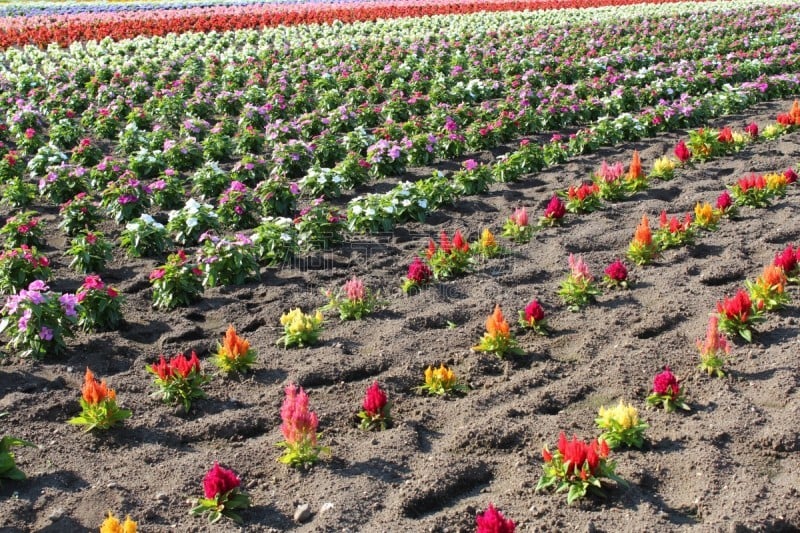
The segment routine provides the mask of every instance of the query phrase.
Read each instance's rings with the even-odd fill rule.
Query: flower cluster
[[[516,525],[513,520],[507,518],[490,503],[487,509],[476,516],[476,533],[514,533],[516,529]]]
[[[779,309],[783,307],[789,302],[790,298],[788,293],[785,289],[788,282],[787,275],[781,267],[772,264],[765,267],[761,275],[757,277],[755,282],[745,281],[745,285],[754,306],[757,310],[771,311]]]
[[[137,523],[128,516],[122,521],[109,512],[107,517],[100,526],[100,533],[137,533]]]
[[[434,278],[441,280],[459,276],[467,272],[472,263],[472,253],[469,245],[462,235],[459,229],[454,234],[452,241],[445,231],[441,231],[438,248],[435,242],[431,238],[426,253],[426,259],[432,270]]]
[[[608,265],[604,270],[604,278],[603,280],[605,285],[610,288],[620,288],[625,289],[629,288],[628,270],[624,263],[618,259]]]
[[[640,223],[635,230],[634,237],[629,246],[627,256],[631,261],[640,266],[648,264],[658,255],[658,245],[654,242],[652,232],[649,225],[649,221],[646,215],[643,215]]]
[[[210,380],[202,371],[199,359],[193,350],[189,359],[183,353],[179,353],[168,361],[162,354],[159,361],[160,362],[146,366],[146,370],[155,376],[154,384],[158,390],[152,394],[166,403],[171,404],[181,403],[188,414],[193,400],[205,398],[205,394],[202,387]]]
[[[429,266],[423,262],[420,257],[415,257],[411,264],[409,265],[407,275],[403,282],[401,287],[404,293],[409,294],[424,287],[430,283],[433,277],[433,272]]]
[[[543,227],[554,226],[560,224],[567,211],[566,206],[562,199],[555,195],[551,197],[551,198],[546,207],[543,215],[539,220],[539,228]]]
[[[243,373],[247,372],[254,363],[256,359],[256,352],[251,347],[248,341],[238,336],[233,325],[229,325],[221,344],[219,344],[214,359],[214,364],[221,370],[226,373],[236,372]]]
[[[376,295],[364,285],[362,280],[354,276],[342,286],[340,290],[336,291],[327,291],[326,294],[330,299],[328,303],[320,311],[334,310],[338,311],[341,320],[359,320],[363,318],[376,310],[380,303]]]
[[[647,401],[648,405],[655,407],[663,406],[666,412],[670,412],[678,408],[685,410],[691,410],[687,403],[686,403],[678,380],[670,370],[668,366],[665,366],[663,371],[655,376],[653,380],[652,393],[648,396]]]
[[[294,467],[303,467],[317,461],[321,452],[327,450],[318,444],[317,439],[318,418],[316,414],[309,410],[309,397],[302,387],[291,384],[285,388],[285,396],[281,411],[281,418],[283,422],[281,426],[281,431],[285,440],[277,444],[285,449],[284,454],[280,457],[279,461]]]
[[[221,467],[216,461],[213,466],[206,474],[203,480],[204,497],[198,499],[196,506],[191,509],[190,514],[195,515],[207,515],[208,522],[212,524],[217,522],[223,517],[229,518],[238,524],[242,524],[242,518],[236,511],[249,508],[251,504],[249,496],[240,489],[241,481],[234,471]]]
[[[68,421],[71,424],[85,426],[85,431],[90,431],[94,429],[108,429],[117,423],[130,417],[132,413],[126,409],[121,409],[117,406],[115,391],[107,386],[105,380],[98,382],[89,368],[87,366],[80,402],[82,412]]]
[[[763,300],[759,302],[753,302],[746,290],[740,288],[732,298],[724,297],[722,302],[717,302],[717,312],[719,319],[719,329],[724,332],[730,335],[738,335],[748,342],[752,342],[753,326],[763,320],[763,314],[764,304]]]
[[[612,450],[622,445],[632,447],[641,448],[643,444],[643,433],[649,426],[639,419],[638,411],[632,404],[625,404],[621,399],[619,404],[613,408],[600,407],[598,417],[595,421],[597,427],[605,431],[598,439],[606,442]]]
[[[731,348],[727,337],[719,332],[718,327],[719,317],[712,313],[710,316],[705,340],[698,340],[696,344],[700,354],[701,362],[698,368],[700,371],[705,372],[710,376],[714,374],[718,377],[724,377],[724,372],[722,369],[726,362],[726,358],[730,353]]]
[[[659,227],[653,238],[656,244],[660,250],[665,250],[690,244],[694,242],[695,235],[691,213],[687,213],[683,221],[674,216],[668,217],[666,211],[662,210],[659,220]]]
[[[561,282],[560,288],[558,292],[570,311],[576,311],[592,302],[602,292],[597,286],[586,264],[581,256],[576,257],[571,253],[568,260],[570,272],[567,278]]]
[[[201,279],[203,272],[198,266],[190,263],[184,249],[168,256],[165,264],[153,270],[149,277],[150,282],[153,287],[153,304],[155,308],[168,309],[180,306],[187,306],[200,297],[203,291],[203,285]]]
[[[49,259],[35,249],[23,244],[21,247],[0,251],[0,294],[6,294],[15,293],[22,289],[35,280],[49,280],[51,273]]]
[[[506,251],[497,243],[495,236],[488,228],[484,228],[481,233],[479,240],[474,243],[471,247],[475,254],[479,255],[484,258],[489,259],[497,257]]]
[[[303,313],[300,308],[295,308],[284,314],[280,317],[280,322],[284,329],[284,335],[276,342],[283,343],[286,348],[294,346],[303,347],[310,346],[316,342],[323,327],[323,318],[322,314],[319,310],[313,315]]]
[[[391,422],[390,410],[391,406],[386,393],[376,381],[371,386],[367,388],[362,404],[362,409],[357,416],[361,419],[360,428],[363,430],[369,430],[376,429],[385,430]]]
[[[499,304],[495,306],[494,312],[486,319],[486,332],[480,341],[478,345],[471,348],[476,351],[487,352],[493,353],[502,359],[506,354],[517,355],[523,353],[518,348],[517,342],[510,330],[510,326],[504,317]]]
[[[528,215],[525,207],[521,207],[515,209],[511,215],[506,221],[503,227],[503,231],[502,236],[507,238],[516,243],[525,243],[529,242],[533,234],[533,227],[529,224]]]
[[[537,484],[536,491],[553,488],[558,492],[567,491],[567,499],[568,505],[590,492],[603,496],[602,478],[609,478],[622,485],[628,484],[615,474],[616,463],[608,460],[609,452],[609,447],[606,441],[594,439],[589,444],[573,436],[572,440],[568,440],[564,432],[560,433],[556,452],[551,452],[545,447],[542,452],[544,463],[544,473]]]
[[[567,200],[565,204],[566,210],[572,213],[588,213],[598,210],[601,206],[600,187],[595,183],[590,184],[584,183],[578,186],[571,185],[567,190],[565,194]]]
[[[519,311],[519,325],[524,328],[532,330],[540,335],[548,335],[548,328],[544,309],[538,300],[534,299],[525,306],[524,310]]]
[[[421,392],[425,392],[430,395],[443,396],[465,391],[466,387],[459,382],[453,370],[441,363],[439,368],[428,366],[424,372],[424,383],[417,388]]]
[[[87,331],[110,331],[116,329],[122,320],[121,307],[124,299],[114,287],[106,286],[100,276],[90,275],[85,278],[83,283],[76,292],[77,301],[80,305],[78,321],[78,326]]]

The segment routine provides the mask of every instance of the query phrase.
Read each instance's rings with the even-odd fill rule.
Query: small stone
[[[113,489],[118,487],[118,484],[115,482],[111,482],[106,485],[106,488]]]
[[[159,492],[155,494],[154,499],[161,502],[165,501],[169,498],[167,494],[162,492]]]
[[[72,373],[74,372],[74,368],[72,366],[68,366],[66,369],[66,370],[68,373]]]
[[[310,519],[311,515],[310,507],[308,503],[304,503],[297,506],[293,516],[295,522],[300,523],[305,522]]]
[[[50,512],[47,517],[48,519],[49,520],[54,522],[58,520],[64,515],[65,511],[62,507],[57,507]]]
[[[334,508],[334,504],[331,502],[324,502],[319,511],[319,514],[322,515],[328,511]]]

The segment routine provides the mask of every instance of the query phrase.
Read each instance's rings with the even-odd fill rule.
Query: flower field
[[[555,1],[429,2],[164,1],[160,2],[38,2],[0,6],[0,341],[0,531],[19,531],[261,531],[792,531],[800,528],[798,348],[800,253],[797,174],[800,163],[800,7],[778,0],[656,3]]]

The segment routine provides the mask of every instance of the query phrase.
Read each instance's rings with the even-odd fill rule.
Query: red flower
[[[747,322],[752,309],[752,302],[746,290],[740,289],[731,299],[724,297],[722,302],[717,302],[717,310],[720,315],[727,319],[737,321],[743,324]]]
[[[566,212],[566,205],[558,196],[554,195],[549,202],[545,209],[544,216],[549,219],[553,220],[557,220],[563,218]]]
[[[725,127],[720,130],[718,137],[718,141],[725,144],[733,142],[733,135],[732,131],[730,127]]]
[[[687,162],[691,157],[691,153],[684,140],[680,140],[674,149],[674,153],[681,163]]]
[[[553,457],[552,452],[551,454],[547,448],[543,448],[542,453],[543,460],[545,463],[549,463],[552,461]]]
[[[783,269],[784,273],[788,274],[794,271],[797,266],[797,256],[791,244],[786,247],[781,253],[776,254],[773,265]]]
[[[751,138],[754,138],[758,136],[759,130],[758,126],[755,122],[751,123],[745,127],[745,132],[750,135]]]
[[[609,452],[607,444],[603,441],[599,442],[595,439],[588,444],[578,439],[575,435],[572,440],[568,441],[564,432],[561,432],[558,443],[558,449],[562,456],[564,463],[570,465],[567,470],[568,474],[573,474],[579,477],[584,481],[591,476],[595,476],[598,472],[601,460],[607,457]]]
[[[798,180],[798,176],[797,173],[792,169],[790,168],[785,171],[783,175],[786,179],[787,184],[791,184],[796,182]]]
[[[729,209],[733,206],[733,200],[729,192],[727,190],[722,193],[718,196],[716,203],[716,208],[721,211],[725,211]]]
[[[209,499],[213,499],[220,495],[223,495],[240,486],[241,484],[240,478],[232,471],[219,466],[216,461],[213,467],[209,470],[203,480],[203,485],[205,497]]]
[[[452,243],[455,249],[461,252],[469,252],[469,244],[466,242],[461,233],[460,230],[457,230],[454,235]]]
[[[429,260],[436,252],[436,246],[435,242],[431,239],[429,241],[428,247],[426,251],[426,256]]]
[[[452,251],[452,244],[448,236],[444,230],[440,234],[440,247],[445,254],[450,254]]]
[[[653,382],[653,392],[659,395],[665,395],[669,396],[673,399],[677,399],[680,395],[680,389],[678,380],[671,372],[668,366],[664,366],[664,371],[655,376]]]
[[[382,414],[388,400],[386,392],[382,390],[376,380],[366,391],[366,394],[362,404],[362,408],[369,416],[374,417]]]
[[[541,321],[545,318],[545,313],[543,308],[538,301],[534,299],[525,307],[524,311],[525,321],[529,323]]]
[[[420,285],[424,284],[429,282],[433,274],[431,269],[425,264],[422,261],[419,257],[415,257],[413,262],[409,265],[408,269],[407,278],[412,281]],[[434,244],[432,240],[430,244]]]
[[[603,273],[612,280],[618,282],[622,282],[627,280],[628,271],[623,262],[617,259],[616,261],[607,266]]]
[[[511,519],[507,519],[490,503],[486,511],[478,514],[476,518],[476,533],[514,533],[515,529],[515,524]]]

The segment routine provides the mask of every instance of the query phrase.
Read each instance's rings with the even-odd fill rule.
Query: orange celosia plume
[[[795,100],[788,114],[791,119],[795,125],[800,124],[800,102],[797,100]]]
[[[644,245],[648,245],[652,244],[652,233],[649,225],[649,221],[646,215],[643,215],[642,219],[638,227],[636,228],[634,236],[634,242]]]
[[[224,338],[222,347],[221,349],[226,356],[231,359],[236,359],[247,354],[250,348],[249,341],[243,339],[237,335],[233,326],[229,325]]]
[[[510,326],[504,317],[501,309],[499,305],[496,305],[493,313],[487,318],[486,325],[486,329],[488,334],[493,337],[500,336],[504,336],[506,337],[510,335]]]
[[[84,384],[82,388],[82,398],[88,403],[94,405],[98,404],[106,400],[111,400],[115,399],[115,391],[108,388],[105,380],[98,382],[89,368],[87,366]]]
[[[629,179],[636,179],[642,177],[643,174],[642,167],[638,150],[634,150],[631,161],[628,174]]]

